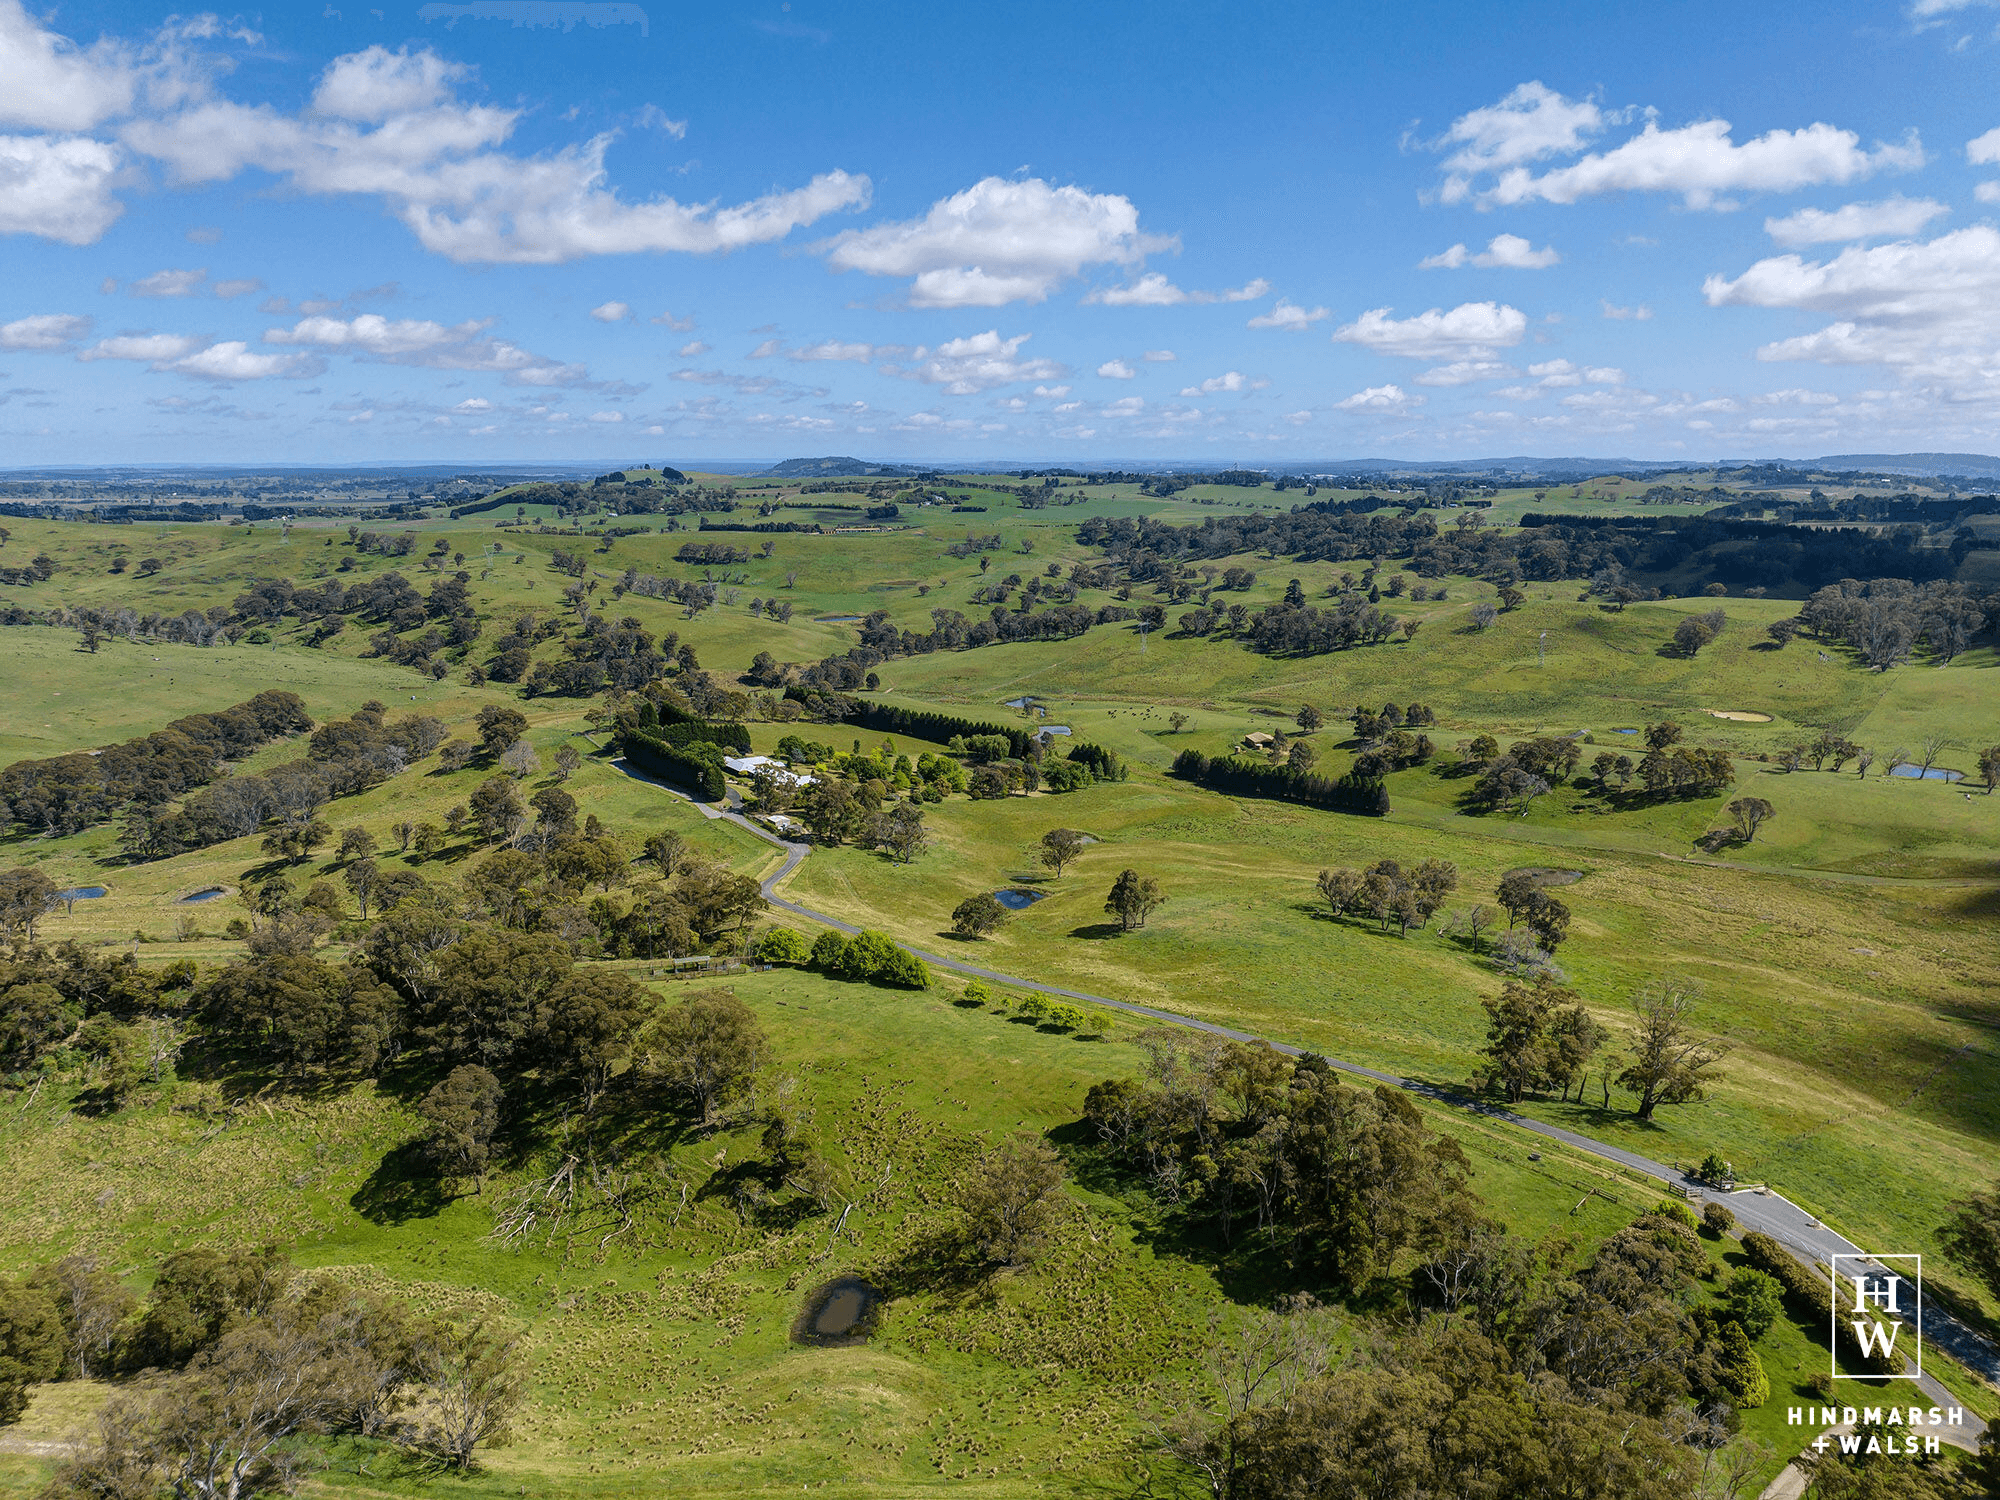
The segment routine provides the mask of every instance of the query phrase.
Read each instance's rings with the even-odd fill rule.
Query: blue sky
[[[2000,449],[2000,8],[1977,0],[1774,6],[980,4],[405,4],[186,16],[153,5],[0,1],[0,431],[7,463],[750,460],[839,451],[881,458],[1281,461],[1372,455],[1802,456],[1857,451]]]

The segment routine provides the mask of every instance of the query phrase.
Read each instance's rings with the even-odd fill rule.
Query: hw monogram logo
[[[1832,1292],[1831,1373],[1835,1378],[1917,1381],[1922,1377],[1922,1256],[1914,1253],[1882,1255],[1833,1255],[1828,1258]],[[1879,1359],[1884,1366],[1900,1351],[1906,1366],[1901,1373],[1875,1373],[1843,1376],[1839,1366],[1843,1348],[1851,1359]],[[1877,1262],[1887,1270],[1873,1269]]]

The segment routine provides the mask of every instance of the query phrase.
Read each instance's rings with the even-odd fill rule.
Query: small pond
[[[856,1277],[844,1276],[825,1284],[808,1298],[791,1331],[793,1342],[821,1347],[846,1347],[864,1342],[873,1334],[882,1299],[878,1290]]]
[[[65,889],[56,893],[56,899],[65,902],[102,898],[107,894],[107,888],[100,885],[94,885]]]
[[[221,898],[227,893],[224,887],[214,887],[195,892],[180,899],[178,904],[188,904],[206,902]]]
[[[1506,876],[1532,876],[1538,886],[1563,886],[1572,884],[1583,878],[1585,871],[1573,869],[1544,867],[1519,867],[1506,872]]]
[[[1069,725],[1049,725],[1041,728],[1037,733],[1041,736],[1068,736],[1073,733]]]
[[[1640,731],[1636,728],[1615,728],[1611,732],[1622,735],[1637,735]]]
[[[994,896],[1002,905],[1012,910],[1023,910],[1051,893],[1008,888],[995,891]]]
[[[1926,770],[1917,765],[1904,763],[1892,768],[1890,774],[1895,777],[1914,779],[1932,779],[1950,782],[1958,782],[1964,780],[1964,772],[1935,767]]]
[[[1021,710],[1025,710],[1037,704],[1038,700],[1031,696],[1023,696],[1005,701],[1004,706]]]

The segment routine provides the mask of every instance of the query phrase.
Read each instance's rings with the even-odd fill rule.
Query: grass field
[[[2000,1054],[1994,1044],[2000,800],[1940,783],[1779,770],[1769,755],[1828,728],[1889,754],[1940,734],[1959,769],[1997,739],[1989,643],[1951,664],[1874,673],[1805,637],[1773,650],[1762,627],[1797,607],[1779,599],[1667,599],[1610,612],[1571,584],[1541,585],[1485,632],[1467,614],[1491,585],[1449,578],[1447,600],[1383,605],[1423,621],[1414,640],[1305,659],[1263,658],[1231,640],[1100,625],[1079,638],[894,660],[880,666],[887,700],[1022,723],[1004,700],[1032,693],[1048,718],[1127,757],[1132,779],[1070,795],[946,802],[928,811],[936,847],[908,867],[853,847],[815,850],[785,893],[834,915],[1007,972],[1168,1008],[1448,1085],[1470,1073],[1499,978],[1484,957],[1441,935],[1330,919],[1313,886],[1325,866],[1451,859],[1464,907],[1523,864],[1578,869],[1563,969],[1614,1031],[1639,985],[1667,973],[1702,983],[1701,1023],[1732,1049],[1711,1097],[1640,1125],[1616,1090],[1610,1105],[1528,1103],[1529,1112],[1671,1162],[1717,1150],[1868,1247],[1926,1251],[1930,1277],[1974,1308],[1982,1295],[1936,1252],[1947,1202],[1990,1179],[2000,1124]],[[893,1183],[827,1259],[821,1220],[765,1243],[719,1202],[691,1214],[684,1239],[570,1262],[492,1247],[489,1203],[467,1199],[399,1223],[369,1217],[366,1184],[414,1127],[395,1087],[253,1102],[213,1127],[172,1106],[88,1120],[51,1101],[0,1119],[0,1250],[20,1264],[73,1244],[102,1245],[138,1276],[150,1253],[200,1235],[292,1238],[308,1264],[351,1267],[439,1299],[485,1297],[531,1332],[535,1417],[473,1491],[776,1493],[803,1484],[837,1493],[1042,1493],[1059,1455],[1073,1488],[1122,1475],[1143,1408],[1195,1378],[1196,1334],[1230,1299],[1199,1260],[1155,1251],[1122,1202],[1078,1190],[1060,1255],[978,1298],[913,1295],[864,1350],[797,1350],[784,1333],[807,1283],[839,1269],[888,1267],[940,1221],[941,1185],[994,1133],[1069,1123],[1089,1082],[1132,1067],[1129,1026],[1085,1043],[953,1004],[773,972],[739,981],[857,1165]],[[463,556],[488,643],[522,612],[561,612],[552,550],[587,551],[594,608],[694,644],[704,668],[734,674],[758,651],[804,663],[853,645],[852,616],[880,609],[914,629],[991,579],[1085,559],[1072,528],[1084,515],[1157,515],[1184,525],[1222,507],[1276,509],[1303,497],[1216,487],[1163,501],[1091,486],[1082,504],[1031,511],[970,479],[948,483],[986,513],[907,512],[888,533],[775,536],[775,555],[728,570],[737,596],[691,620],[669,602],[609,592],[624,569],[683,578],[673,532],[602,539],[494,527],[512,511],[422,524],[410,557],[355,556],[342,525],[111,527],[18,521],[6,556],[53,555],[61,571],[7,599],[34,609],[118,602],[169,613],[227,603],[256,577],[363,579],[395,567],[427,589],[419,562],[435,537]],[[112,742],[277,685],[299,692],[319,719],[372,700],[440,716],[462,737],[481,705],[520,707],[545,765],[566,739],[589,755],[566,789],[626,838],[671,826],[741,873],[771,869],[772,847],[621,774],[584,734],[587,703],[429,678],[369,657],[359,624],[314,650],[290,619],[269,644],[192,648],[112,640],[91,654],[65,629],[0,628],[9,697],[0,719],[0,763]],[[1164,774],[1183,747],[1216,754],[1314,703],[1331,721],[1311,739],[1325,768],[1345,768],[1345,712],[1414,698],[1435,710],[1440,747],[1479,735],[1586,734],[1585,760],[1660,717],[1733,756],[1738,786],[1777,807],[1754,843],[1713,857],[1698,848],[1728,796],[1628,807],[1564,786],[1518,817],[1467,812],[1462,778],[1440,763],[1395,773],[1388,818],[1364,819],[1205,792]],[[45,938],[136,945],[143,961],[228,959],[233,901],[179,905],[192,890],[236,887],[265,861],[252,838],[144,866],[120,864],[109,824],[66,839],[7,836],[5,858],[111,894],[46,919]],[[1438,1115],[1474,1156],[1480,1190],[1518,1230],[1613,1228],[1652,1193],[1557,1152],[1537,1164],[1507,1131]],[[424,767],[326,809],[338,829],[438,819],[484,777]],[[978,944],[949,936],[949,912],[968,894],[1026,883],[1051,893]],[[1115,936],[1101,903],[1127,865],[1161,881],[1170,899],[1141,932]],[[1343,568],[1245,556],[1259,582],[1229,601],[1269,603],[1293,576],[1316,598]],[[1614,484],[1502,496],[1500,509],[1644,509]],[[1765,1347],[1775,1395],[1750,1428],[1779,1443],[1785,1372],[1804,1359],[1805,1335],[1782,1324]],[[1058,883],[1032,862],[1034,840],[1061,824],[1098,839]],[[1730,623],[1694,660],[1662,652],[1679,617],[1719,602]],[[341,1488],[406,1494],[418,1484],[357,1449]],[[989,574],[944,550],[969,532],[1001,534]],[[57,1387],[19,1434],[61,1429],[79,1392]],[[751,597],[791,602],[788,625],[748,614]],[[118,554],[162,562],[153,577],[109,571]],[[462,847],[415,869],[448,878],[471,853]],[[791,727],[758,722],[751,736],[766,751]],[[755,1137],[700,1144],[739,1160]],[[20,1458],[0,1481],[28,1485],[36,1462]],[[1714,709],[1768,713],[1767,723],[1724,722]],[[851,730],[803,729],[846,748]],[[248,768],[297,754],[277,744]]]

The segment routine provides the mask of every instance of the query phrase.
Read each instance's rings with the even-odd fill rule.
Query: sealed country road
[[[1442,1105],[1505,1123],[1668,1184],[1697,1203],[1717,1201],[1733,1212],[1741,1229],[1761,1231],[1801,1255],[1810,1265],[1825,1266],[1830,1255],[1861,1257],[1863,1265],[1842,1268],[1843,1274],[1890,1274],[1882,1265],[1865,1260],[1868,1253],[1777,1193],[1754,1189],[1723,1192],[1693,1181],[1675,1167],[1462,1093],[1327,1056],[1326,1063],[1342,1073],[1397,1087]],[[780,866],[760,883],[771,906],[850,935],[863,929],[776,893],[776,887],[800,867],[812,849],[809,844],[782,839],[738,812],[701,803],[679,789],[640,772],[620,758],[611,763],[625,774],[693,804],[707,819],[729,821],[784,852]],[[924,962],[953,972],[1069,1000],[1074,1000],[1246,1043],[1262,1043],[1268,1039],[1169,1011],[1034,981],[901,944]],[[1981,1335],[1934,1304],[1923,1311],[1922,1337],[1989,1381],[2000,1385],[2000,1352]],[[1886,1399],[1913,1383],[1938,1405],[1952,1405],[1955,1398],[1931,1375],[1916,1381],[1884,1380],[1867,1382]],[[1309,1049],[1269,1041],[1276,1051],[1292,1056],[1304,1055]]]

